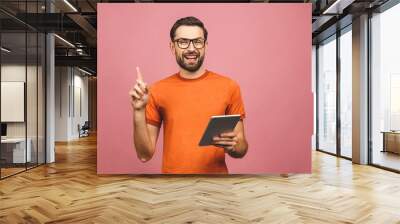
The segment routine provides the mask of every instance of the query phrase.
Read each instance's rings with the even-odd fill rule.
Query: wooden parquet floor
[[[0,223],[212,223],[366,223],[377,224],[400,223],[400,175],[368,166],[354,165],[349,161],[318,152],[313,152],[313,174],[296,174],[285,177],[278,175],[197,176],[192,175],[180,176],[113,175],[100,177],[96,173],[96,137],[92,136],[84,139],[66,144],[56,144],[56,163],[42,166],[0,181]]]

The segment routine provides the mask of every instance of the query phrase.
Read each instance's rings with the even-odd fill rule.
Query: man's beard
[[[179,66],[184,69],[190,72],[195,72],[202,66],[204,59],[204,55],[200,56],[200,53],[193,51],[194,52],[185,53],[180,57],[176,57],[176,60]],[[195,60],[197,60],[193,63],[184,62],[192,59],[186,57],[195,57],[194,61]]]

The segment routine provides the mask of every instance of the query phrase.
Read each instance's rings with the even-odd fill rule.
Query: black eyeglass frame
[[[172,41],[175,42],[176,42],[179,48],[184,49],[190,48],[189,47],[191,43],[192,43],[194,47],[194,48],[199,49],[200,49],[204,48],[207,40],[203,38],[190,39],[184,38],[180,38]],[[186,48],[180,46],[179,41],[180,40],[188,40],[189,42],[189,43]],[[202,47],[196,47],[195,43],[194,42],[195,40],[199,40],[199,39],[203,40],[203,42]]]

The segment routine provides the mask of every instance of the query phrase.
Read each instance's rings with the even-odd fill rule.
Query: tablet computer
[[[212,145],[213,140],[212,139],[213,137],[218,135],[222,133],[229,132],[233,131],[240,119],[240,114],[236,114],[232,115],[224,115],[212,116],[209,121],[208,125],[199,143],[199,146],[205,146]]]

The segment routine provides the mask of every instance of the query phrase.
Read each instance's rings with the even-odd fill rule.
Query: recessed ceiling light
[[[356,0],[335,0],[327,9],[326,8],[322,14],[342,14],[344,9],[354,2]]]
[[[53,35],[68,45],[74,48],[75,48],[75,45],[74,45],[70,42],[60,36],[56,34]]]
[[[92,76],[93,74],[89,72],[78,67],[78,71],[79,70],[84,73],[89,75]]]
[[[1,51],[3,51],[7,53],[10,53],[12,51],[4,47],[1,47]]]
[[[64,0],[64,1],[73,11],[78,12],[78,10],[69,2],[67,1],[69,0]]]

